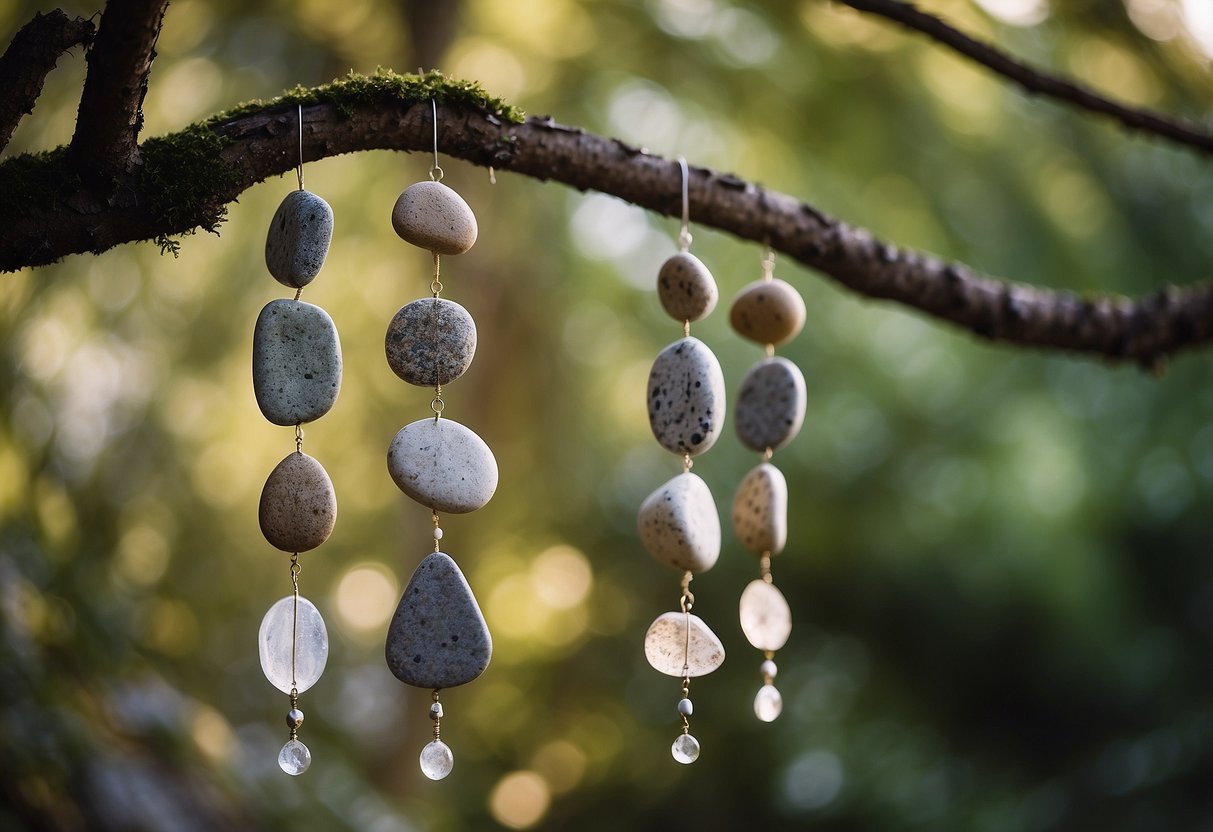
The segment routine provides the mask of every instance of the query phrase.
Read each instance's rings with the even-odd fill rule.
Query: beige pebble
[[[440,182],[422,181],[409,186],[398,198],[392,212],[392,224],[397,234],[407,242],[442,255],[456,255],[468,251],[477,240],[478,228],[474,213],[460,195]]]
[[[740,483],[733,502],[732,521],[735,535],[744,547],[754,555],[777,554],[786,546],[787,529],[788,488],[784,475],[773,465],[764,462],[747,473]]]
[[[781,344],[795,337],[802,329],[806,319],[806,307],[799,293],[791,285],[780,279],[775,279],[768,281],[760,280],[746,286],[736,296],[730,310],[730,324],[737,333],[760,344]]]
[[[283,459],[272,471],[263,487],[259,509],[259,523],[265,538],[278,549],[292,553],[308,551],[317,547],[327,540],[335,525],[337,507],[334,489],[328,474],[317,460],[300,452],[294,452]]]
[[[669,480],[653,492],[642,504],[638,514],[638,531],[643,546],[657,561],[684,571],[705,572],[717,562],[721,548],[721,533],[720,522],[713,497],[705,481],[695,473],[685,472]]]
[[[659,299],[666,312],[677,321],[699,321],[711,313],[717,305],[719,295],[716,282],[707,267],[696,257],[688,252],[680,252],[667,259],[659,271],[657,286]]]
[[[748,641],[757,649],[765,651],[776,651],[784,646],[790,634],[792,625],[790,608],[783,594],[772,584],[759,579],[751,582],[742,593],[739,604],[739,615],[741,627]]]
[[[663,674],[679,678],[706,676],[722,665],[725,658],[725,652],[721,641],[702,619],[695,615],[679,612],[668,612],[659,616],[649,627],[644,642],[645,655],[651,666]]]

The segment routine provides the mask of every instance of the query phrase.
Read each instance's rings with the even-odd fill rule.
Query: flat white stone
[[[327,662],[329,648],[327,630],[320,612],[309,599],[298,597],[298,615],[296,620],[294,596],[286,596],[273,604],[264,617],[259,630],[259,652],[262,668],[268,680],[283,693],[289,694],[292,688],[292,637],[294,633],[294,680],[297,691],[301,693],[313,686],[321,675]]]
[[[385,339],[386,356],[390,367],[402,379],[411,384],[428,387],[451,382],[460,377],[471,364],[477,344],[477,332],[473,317],[459,304],[442,298],[424,298],[412,302],[400,309],[389,324]]]
[[[739,606],[740,623],[744,634],[752,646],[762,651],[775,651],[783,647],[789,637],[792,625],[790,608],[782,593],[772,584],[757,579],[749,583],[741,596]]]
[[[268,303],[262,310],[256,322],[253,341],[252,374],[257,403],[266,419],[274,424],[286,426],[313,421],[328,412],[335,402],[340,389],[342,373],[342,356],[336,328],[330,316],[320,307],[301,301],[280,299]]]
[[[413,245],[445,255],[456,255],[469,250],[476,241],[478,229],[474,213],[460,195],[447,186],[435,181],[422,181],[409,186],[398,198],[392,212],[392,226],[400,237]]]
[[[266,241],[265,258],[268,270],[280,283],[293,288],[301,288],[307,285],[316,277],[323,265],[330,245],[333,228],[333,214],[331,208],[323,198],[306,190],[296,190],[289,194],[279,206],[271,222]]]
[[[707,267],[696,257],[688,252],[681,252],[665,260],[659,272],[657,286],[659,299],[666,312],[677,321],[698,321],[710,314],[716,307],[719,295],[717,284]]]
[[[273,470],[264,485],[259,504],[259,523],[266,540],[280,550],[293,553],[308,551],[317,547],[327,540],[334,528],[337,510],[336,498],[332,483],[326,471],[316,459],[300,452],[294,452],[285,457]]]
[[[775,555],[783,550],[787,539],[788,490],[786,480],[781,471],[772,464],[764,462],[750,470],[742,480],[735,495],[732,510],[732,522],[735,535],[739,541],[747,550],[756,555],[770,554]]]
[[[443,689],[465,684],[480,676],[488,666],[492,651],[491,635],[470,587],[453,559],[440,551],[426,557],[416,569],[403,594],[389,628],[385,648],[386,661],[391,672],[406,684],[427,689]]]
[[[651,666],[663,674],[679,678],[705,676],[722,665],[725,657],[723,645],[717,636],[698,616],[675,611],[662,614],[650,626],[646,634],[644,645],[645,655]]]
[[[714,500],[709,488],[702,478],[692,472],[685,472],[674,477],[654,491],[642,504],[638,513],[638,532],[645,549],[659,562],[684,570],[704,573],[717,562],[721,548],[721,526]]]
[[[723,372],[715,355],[704,343],[689,335],[669,345],[659,354],[652,367],[649,378],[647,402],[651,429],[658,443],[671,452],[680,456],[688,454],[694,456],[709,450],[718,438],[725,419],[726,398]]]
[[[778,450],[794,438],[801,429],[805,415],[807,398],[805,381],[802,373],[794,363],[783,357],[771,357],[754,364],[743,378],[735,404],[735,428],[740,441],[749,448],[760,453],[767,449]]]
[[[398,432],[390,445],[387,458],[389,472],[397,485],[405,494],[427,508],[444,513],[466,513],[479,509],[489,502],[497,488],[499,473],[494,456],[486,443],[470,429],[449,419],[427,418],[408,424]]]

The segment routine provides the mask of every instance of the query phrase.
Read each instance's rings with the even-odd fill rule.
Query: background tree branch
[[[70,18],[60,10],[56,9],[46,14],[37,13],[32,20],[18,31],[0,59],[0,150],[6,147],[14,131],[24,116],[31,112],[42,89],[46,77],[55,66],[60,56],[73,46],[90,44],[95,31],[91,22],[82,18]]]
[[[1135,108],[1113,101],[1080,84],[1037,69],[997,48],[972,38],[938,18],[900,0],[837,0],[857,10],[886,18],[925,35],[979,64],[1016,83],[1029,93],[1044,95],[1066,104],[1113,118],[1126,127],[1148,133],[1197,150],[1206,154],[1213,154],[1213,135],[1181,120],[1147,110]]]

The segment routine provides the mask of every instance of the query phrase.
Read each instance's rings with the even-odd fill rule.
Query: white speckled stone
[[[477,239],[478,229],[474,213],[458,193],[440,182],[422,181],[409,186],[398,198],[392,212],[392,226],[400,237],[413,245],[445,255],[457,255],[469,250]]]
[[[333,228],[333,213],[327,202],[317,195],[305,190],[296,190],[288,195],[279,206],[271,222],[266,241],[265,257],[268,270],[280,283],[293,288],[301,288],[307,285],[317,276],[325,261],[330,245]]]
[[[485,442],[470,429],[449,419],[426,418],[407,425],[397,433],[388,450],[388,469],[394,481],[404,493],[424,506],[443,513],[467,513],[483,507],[492,497],[497,487],[499,474],[494,456]]]
[[[791,285],[780,279],[762,280],[751,283],[742,289],[735,298],[730,311],[730,323],[737,333],[760,344],[780,344],[789,340],[802,330],[806,317],[806,308],[802,297]]]
[[[280,550],[293,553],[308,551],[321,545],[330,536],[335,524],[337,506],[334,489],[327,472],[317,460],[299,451],[286,456],[272,471],[263,487],[259,508],[259,523],[266,540]]]
[[[657,284],[659,299],[667,314],[679,322],[700,320],[710,314],[716,307],[719,296],[717,284],[707,267],[696,257],[688,252],[680,252],[667,259],[660,269]]]
[[[643,503],[638,514],[638,532],[645,549],[658,561],[685,571],[705,572],[717,562],[721,548],[721,530],[719,518],[712,494],[702,478],[692,472],[685,472],[674,477],[657,489]]]
[[[779,469],[769,463],[764,462],[749,471],[739,485],[733,502],[732,521],[735,535],[744,547],[753,554],[760,555],[767,553],[775,555],[783,550],[787,537],[787,521],[788,491],[785,477]]]
[[[662,673],[679,678],[705,676],[724,664],[725,652],[721,641],[702,619],[695,615],[675,611],[662,614],[650,626],[645,637],[644,648],[646,657],[652,667]]]
[[[405,684],[427,689],[444,689],[468,683],[481,675],[489,664],[492,652],[491,635],[471,589],[455,562],[447,554],[436,552],[427,556],[416,569],[403,594],[389,628],[385,648],[387,664],[392,673]]]
[[[255,395],[263,416],[272,423],[285,426],[314,421],[330,410],[339,394],[342,372],[342,356],[336,328],[330,316],[320,307],[301,301],[280,299],[268,303],[260,313],[254,330],[252,371]]]
[[[459,303],[439,298],[424,298],[409,303],[398,311],[388,326],[385,342],[387,360],[393,371],[407,383],[428,387],[448,383],[460,377],[471,364],[477,344],[477,330],[472,316]]]
[[[741,442],[751,449],[760,453],[767,449],[777,450],[792,440],[800,431],[805,417],[807,396],[804,378],[797,365],[783,357],[770,357],[752,366],[744,377],[736,398],[734,413],[736,432]]]
[[[744,634],[754,648],[765,651],[775,651],[783,647],[789,637],[792,625],[790,608],[784,596],[773,584],[757,579],[749,583],[740,598],[739,609],[740,623]]]
[[[647,402],[651,429],[658,443],[671,452],[680,456],[687,454],[694,456],[709,450],[718,438],[724,423],[726,400],[723,373],[715,355],[702,341],[688,336],[672,343],[659,354],[652,367],[649,378]]]

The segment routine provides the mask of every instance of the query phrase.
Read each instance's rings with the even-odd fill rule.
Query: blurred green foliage
[[[751,715],[760,661],[736,626],[736,598],[758,566],[729,536],[718,567],[695,580],[696,610],[726,642],[726,666],[693,686],[701,760],[685,769],[670,760],[678,683],[649,669],[639,647],[649,621],[678,604],[678,576],[653,562],[635,540],[635,507],[680,465],[651,441],[642,398],[649,362],[680,330],[661,313],[652,288],[658,265],[675,249],[676,225],[611,199],[448,162],[445,177],[477,211],[482,235],[472,252],[444,263],[445,294],[477,317],[481,348],[469,373],[446,390],[447,414],[478,431],[498,455],[502,487],[482,512],[443,519],[445,548],[462,564],[496,636],[494,663],[478,682],[443,695],[456,772],[440,784],[422,780],[415,760],[428,735],[427,694],[402,687],[384,667],[381,640],[398,592],[429,547],[429,517],[391,485],[382,458],[397,428],[428,413],[429,393],[399,383],[383,361],[382,332],[396,308],[428,292],[429,256],[399,242],[387,220],[396,193],[428,172],[424,156],[366,153],[307,164],[307,186],[334,205],[337,229],[326,267],[304,297],[331,312],[341,332],[346,376],[335,410],[307,428],[306,449],[331,472],[341,510],[333,538],[303,559],[302,588],[327,617],[333,649],[324,677],[302,700],[314,767],[296,780],[276,769],[287,702],[261,676],[254,640],[262,614],[290,588],[286,558],[263,541],[255,519],[261,483],[294,438],[260,418],[249,381],[251,327],[262,304],[285,294],[261,262],[265,226],[293,178],[247,191],[216,235],[185,238],[178,260],[141,244],[0,280],[0,829],[456,829],[460,828],[938,830],[1193,830],[1210,828],[1213,392],[1208,355],[1181,355],[1160,378],[1094,361],[990,346],[898,307],[862,301],[787,261],[775,270],[806,294],[810,325],[786,350],[809,379],[810,414],[800,438],[775,456],[792,493],[790,545],[773,566],[796,618],[792,639],[777,657],[784,716],[767,726]],[[1213,168],[1206,159],[1023,95],[915,36],[823,1],[730,3],[725,0],[466,0],[440,68],[532,112],[760,181],[892,239],[1036,285],[1134,294],[1211,277]],[[168,12],[148,95],[146,136],[178,129],[241,102],[379,67],[414,70],[413,44],[438,34],[409,29],[401,7],[383,0],[175,0]],[[1208,57],[1182,28],[1178,3],[1019,0],[927,2],[967,31],[1132,101],[1206,121],[1213,104]],[[70,138],[84,66],[66,57],[7,153],[50,149]],[[761,250],[696,227],[694,250],[714,271],[725,299],[760,274]],[[727,432],[697,464],[726,518],[734,486],[754,460]],[[720,355],[731,390],[760,352],[731,334],[720,311],[694,330]],[[0,6],[0,34],[6,40],[43,3]]]

